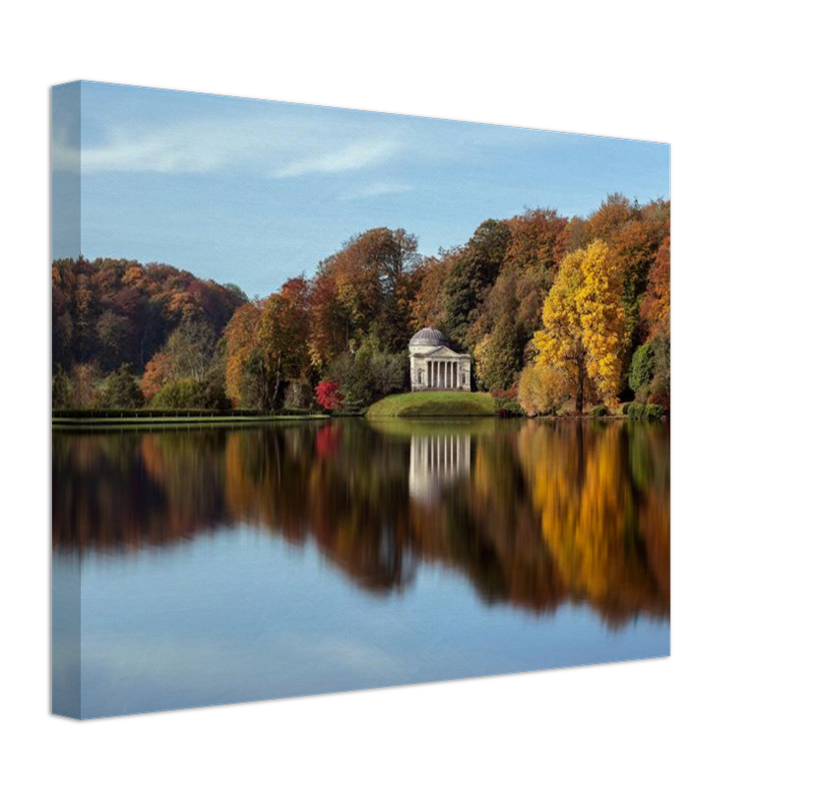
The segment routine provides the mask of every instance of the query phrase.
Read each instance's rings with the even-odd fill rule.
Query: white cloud
[[[320,173],[337,173],[357,170],[382,164],[401,150],[400,144],[395,141],[384,140],[359,143],[353,143],[338,150],[297,159],[276,173],[277,177],[296,177],[307,174]]]
[[[259,104],[246,101],[238,113],[234,101],[225,101],[222,112],[214,113],[213,98],[189,95],[182,103],[158,111],[149,104],[139,104],[148,95],[134,95],[132,101],[114,101],[89,89],[88,100],[83,100],[82,147],[82,172],[108,172],[186,174],[231,173],[285,179],[311,175],[332,175],[361,172],[395,161],[430,164],[478,160],[498,145],[508,150],[534,148],[535,152],[556,141],[573,143],[576,137],[544,136],[528,130],[287,104]],[[350,197],[369,197],[407,192],[410,188],[381,181],[348,193]],[[67,148],[59,140],[54,147],[54,166],[59,169],[75,168],[78,153],[76,145]],[[191,107],[191,102],[206,113],[178,117]]]
[[[360,170],[383,164],[403,149],[401,143],[392,137],[367,138],[360,140],[358,129],[341,125],[319,126],[308,120],[288,119],[283,123],[274,120],[243,119],[189,121],[150,129],[105,129],[99,143],[82,147],[81,164],[83,172],[140,172],[198,174],[234,171],[276,178],[290,178],[313,174],[335,174]],[[55,166],[76,162],[76,149],[70,152],[63,146],[55,147]]]
[[[383,180],[374,182],[349,191],[342,196],[342,199],[347,200],[375,197],[384,195],[403,194],[414,190],[414,186],[400,182]]]

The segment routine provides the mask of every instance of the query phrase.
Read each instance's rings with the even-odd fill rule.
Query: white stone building
[[[442,390],[451,390],[470,391],[471,375],[471,357],[467,354],[459,354],[452,350],[447,339],[440,331],[428,327],[421,330],[412,337],[409,344],[411,384],[411,391]]]

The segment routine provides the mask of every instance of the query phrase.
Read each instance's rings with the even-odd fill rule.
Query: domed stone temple
[[[456,353],[450,346],[447,338],[439,331],[433,328],[426,327],[417,332],[411,339],[409,345],[410,359],[411,391],[448,390],[470,391],[471,357],[467,354]]]

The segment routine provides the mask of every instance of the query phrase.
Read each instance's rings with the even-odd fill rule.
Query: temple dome
[[[425,327],[416,333],[411,339],[409,345],[410,347],[423,346],[447,346],[449,343],[445,335],[436,329],[428,327]]]

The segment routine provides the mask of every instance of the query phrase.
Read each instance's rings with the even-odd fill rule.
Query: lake
[[[670,648],[670,442],[668,425],[609,421],[484,420],[366,422],[360,419],[273,423],[255,427],[53,432],[53,643],[55,710],[73,708],[86,718],[416,683],[668,655]],[[75,643],[81,633],[81,665]]]

